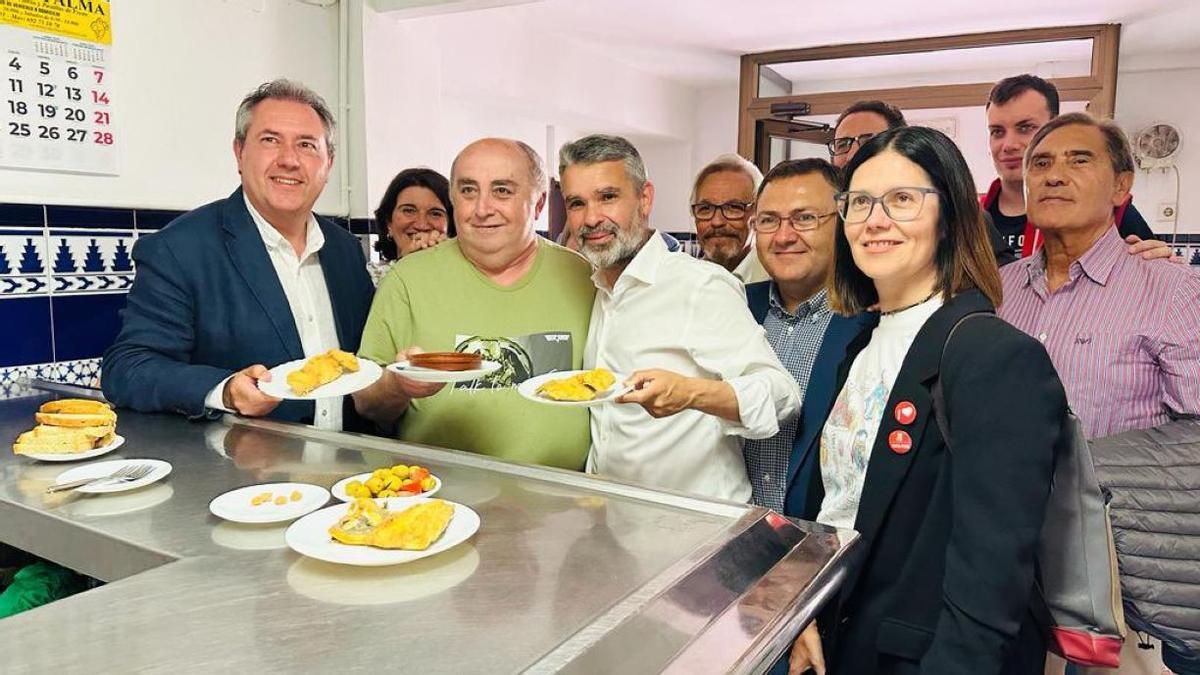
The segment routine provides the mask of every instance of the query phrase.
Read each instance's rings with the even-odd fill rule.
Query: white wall
[[[1138,173],[1133,190],[1135,204],[1157,234],[1170,234],[1176,223],[1157,219],[1158,206],[1163,203],[1177,203],[1179,233],[1200,233],[1200,68],[1188,68],[1119,73],[1115,118],[1131,137],[1150,123],[1166,122],[1177,127],[1181,133],[1182,141],[1177,163],[1180,185],[1177,193],[1175,173]]]
[[[534,30],[529,20],[538,10],[537,4],[403,20],[365,8],[363,15],[363,51],[366,106],[368,202],[376,205],[391,178],[402,168],[424,165],[448,174],[452,158],[469,142],[488,135],[522,139],[544,155],[551,175],[557,174],[557,151],[562,144],[591,132],[617,133],[635,139],[644,155],[651,178],[660,186],[653,224],[674,227],[686,210],[690,181],[681,181],[679,175],[691,171],[695,92],[686,86],[642,71],[611,58],[602,48]],[[736,100],[731,133],[736,137]]]
[[[120,135],[119,176],[89,176],[13,170],[0,171],[3,201],[177,209],[189,209],[229,194],[239,183],[231,148],[235,110],[242,97],[260,83],[282,75],[302,81],[325,97],[330,106],[337,106],[337,7],[321,8],[289,0],[265,0],[261,2],[179,2],[159,0],[123,0],[113,3],[112,93],[115,131]],[[317,208],[322,213],[338,213],[340,200],[337,188],[341,163],[337,162]]]

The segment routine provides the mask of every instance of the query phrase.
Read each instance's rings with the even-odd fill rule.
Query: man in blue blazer
[[[781,361],[800,385],[804,403],[800,415],[783,425],[779,434],[771,439],[746,441],[743,449],[753,489],[752,502],[797,517],[804,509],[808,485],[818,463],[817,453],[806,452],[824,425],[825,400],[835,395],[837,368],[851,339],[859,332],[861,317],[847,318],[832,313],[823,285],[833,263],[833,234],[837,224],[835,199],[839,178],[837,170],[822,158],[784,161],[772,169],[764,179],[756,199],[754,223],[757,254],[772,280],[746,285],[748,304],[755,319],[766,328],[768,339]]]
[[[122,316],[122,329],[101,363],[104,396],[117,405],[141,411],[170,411],[198,419],[228,412],[315,424],[324,428],[343,428],[343,400],[281,401],[263,394],[256,385],[270,367],[335,348],[356,352],[373,294],[362,248],[354,235],[312,213],[312,208],[325,185],[333,159],[333,117],[322,98],[302,85],[282,79],[264,84],[245,98],[238,110],[234,146],[242,185],[231,196],[182,215],[158,233],[141,237],[132,252],[138,272]]]

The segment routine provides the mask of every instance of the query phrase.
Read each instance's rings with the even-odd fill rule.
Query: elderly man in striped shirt
[[[1134,166],[1128,142],[1118,125],[1110,121],[1097,121],[1083,112],[1060,116],[1043,126],[1031,142],[1025,158],[1025,180],[1029,216],[1046,240],[1041,252],[1001,269],[1004,301],[999,316],[1043,342],[1067,391],[1069,400],[1091,439],[1161,425],[1174,416],[1200,414],[1200,278],[1188,266],[1130,256],[1113,221],[1113,207],[1122,203],[1132,186]],[[1137,651],[1131,639],[1123,653],[1123,662],[1142,661],[1157,654]],[[1167,662],[1175,655],[1165,648]]]

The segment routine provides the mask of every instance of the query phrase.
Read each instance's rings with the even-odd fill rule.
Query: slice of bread
[[[60,454],[82,452],[103,446],[112,438],[113,426],[86,427],[74,428],[39,426],[20,435],[13,447],[14,454],[42,453],[49,454]]]
[[[59,413],[41,412],[35,413],[35,418],[38,423],[51,426],[76,428],[80,427],[111,426],[115,425],[116,415],[110,408],[103,412],[85,413]]]
[[[39,408],[39,412],[48,413],[83,414],[105,414],[113,411],[105,402],[83,399],[62,399],[45,403]]]

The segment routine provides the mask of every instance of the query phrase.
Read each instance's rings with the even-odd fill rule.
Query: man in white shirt
[[[717,157],[698,172],[694,182],[690,207],[704,259],[722,266],[745,284],[765,281],[770,278],[755,252],[754,233],[748,222],[754,199],[762,179],[762,173],[755,165],[736,154],[724,154]]]
[[[260,86],[243,100],[237,112],[233,149],[243,185],[229,197],[180,216],[160,232],[139,238],[133,254],[138,273],[129,295],[121,331],[102,362],[102,386],[107,397],[116,404],[144,411],[174,411],[196,418],[227,412],[312,423],[321,428],[342,429],[344,401],[340,398],[282,402],[258,390],[270,367],[337,348],[356,351],[373,293],[361,245],[347,230],[315,216],[311,209],[324,188],[333,160],[333,117],[322,98],[301,84],[281,79]]]
[[[593,276],[597,291],[584,356],[584,367],[604,367],[625,376],[634,390],[614,403],[591,408],[592,445],[588,462],[589,471],[659,487],[711,497],[746,502],[752,493],[741,451],[742,438],[765,438],[778,433],[780,422],[797,413],[800,401],[798,386],[779,361],[747,308],[744,289],[727,270],[669,250],[648,224],[654,193],[638,151],[624,138],[596,134],[565,145],[560,152],[560,172],[569,226],[578,238],[581,253],[597,268]]]

